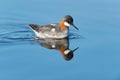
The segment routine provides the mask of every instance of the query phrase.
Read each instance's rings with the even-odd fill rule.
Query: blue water
[[[37,0],[1,0],[0,3],[0,80],[67,80],[120,80],[120,0],[71,0],[67,1],[63,0],[55,1],[57,0],[43,0],[45,1]],[[78,31],[71,27],[70,30],[70,37],[68,40],[58,41],[61,45],[72,50],[78,48],[73,54],[75,55],[68,62],[61,53],[59,49],[59,45],[56,49],[54,49],[55,45],[52,48],[50,44],[49,46],[49,41],[52,44],[56,44],[50,40],[46,43],[43,41],[35,40],[34,34],[28,26],[29,23],[42,24],[47,24],[60,21],[62,17],[67,14],[71,15],[74,19],[74,24],[80,29]]]

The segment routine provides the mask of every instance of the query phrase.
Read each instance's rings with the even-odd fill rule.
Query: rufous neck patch
[[[66,30],[67,28],[64,24],[64,19],[62,19],[60,23],[60,27],[62,31]]]

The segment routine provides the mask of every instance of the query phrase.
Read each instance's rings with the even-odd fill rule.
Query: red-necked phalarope
[[[57,23],[46,25],[41,25],[43,26],[34,24],[29,24],[30,28],[35,32],[36,36],[36,37],[44,39],[46,38],[50,38],[59,39],[66,38],[68,35],[68,27],[71,26],[72,26],[78,30],[78,29],[73,23],[73,19],[70,15],[66,15],[60,22],[61,23]]]

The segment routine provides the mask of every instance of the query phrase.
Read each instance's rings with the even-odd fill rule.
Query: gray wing
[[[44,25],[40,26],[42,25],[33,24],[29,24],[30,27],[34,30],[38,32],[43,32],[41,33],[46,32],[52,31],[50,30],[53,28],[59,29],[59,24],[57,23],[48,25]]]

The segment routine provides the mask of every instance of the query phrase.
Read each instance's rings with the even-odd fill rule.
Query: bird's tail
[[[36,31],[40,30],[39,29],[38,25],[34,24],[29,24],[30,28]]]

